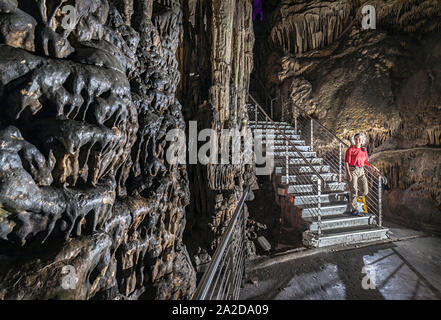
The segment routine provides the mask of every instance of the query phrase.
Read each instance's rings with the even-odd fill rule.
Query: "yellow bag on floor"
[[[361,213],[367,213],[367,209],[365,197],[363,196],[361,197],[357,197],[357,211]]]

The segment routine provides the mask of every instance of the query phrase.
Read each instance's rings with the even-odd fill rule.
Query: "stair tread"
[[[317,174],[313,172],[297,172],[299,173],[293,172],[289,172],[289,177],[293,176],[301,178],[302,177],[306,178],[312,176],[316,176]],[[319,172],[320,175],[323,176],[338,175],[337,173],[329,172]],[[275,174],[282,177],[286,177],[286,174],[277,174],[279,173]],[[335,182],[337,182],[336,180]]]
[[[288,124],[278,123],[260,123],[254,124],[256,123],[251,123],[248,125],[252,128],[259,127],[271,127],[269,126],[285,128],[290,128],[294,130],[295,129],[292,125]]]
[[[269,121],[262,121],[258,120],[257,123],[258,125],[263,124],[272,124],[274,123],[280,125],[290,125],[289,123],[285,122],[281,122],[273,121],[275,122]],[[250,120],[249,122],[250,126],[252,124],[256,124],[256,121],[254,120]]]
[[[326,164],[322,164],[312,163],[312,164],[308,162],[309,163],[292,163],[291,162],[290,167],[309,167],[310,169],[310,166],[317,167],[329,167],[331,166]],[[282,163],[282,158],[274,158],[280,161],[279,162],[275,167],[279,169],[285,169],[286,167],[285,163]],[[323,160],[323,158],[314,157],[316,158],[314,158],[306,157],[307,160],[314,159],[319,160]],[[285,161],[286,163],[286,159],[285,157]],[[292,159],[293,158],[289,159],[292,160]]]
[[[313,183],[315,184],[308,183],[304,184],[298,184],[290,183],[289,186],[295,187],[309,187],[313,185],[315,186],[317,184]],[[339,182],[335,181],[333,182],[329,182],[325,183],[328,185],[330,184],[334,185],[341,184],[346,184],[346,182]],[[328,186],[323,187],[325,188],[322,187],[322,191],[325,190],[329,190]],[[309,175],[316,175],[313,173],[309,173]],[[336,191],[334,190],[333,190],[331,191]]]
[[[300,152],[304,155],[305,153],[309,153],[316,154],[316,152],[314,151],[307,150],[309,151],[307,151],[293,148],[293,150],[289,150],[288,152],[289,154],[289,158],[291,158],[295,156],[298,156],[299,151]],[[286,150],[281,149],[283,150],[278,149],[280,150],[266,150],[266,152],[270,154],[274,154],[276,157],[286,159]],[[315,158],[315,156],[311,156],[311,158]]]
[[[290,163],[290,165],[294,165],[294,166],[298,165],[303,166],[307,166],[308,164],[315,165],[322,165],[320,164],[319,164],[311,162],[313,158],[314,159],[318,159],[315,161],[323,161],[323,158],[313,157],[305,157],[307,161],[307,163]],[[286,158],[284,157],[274,157],[274,161],[278,163],[284,163],[286,162]],[[299,157],[292,157],[288,160],[293,161],[299,159],[303,160],[303,158]]]
[[[334,237],[348,235],[356,233],[370,232],[377,231],[386,231],[389,229],[376,225],[364,225],[360,226],[356,226],[352,227],[340,228],[326,230],[322,230],[322,233],[320,237]]]
[[[298,196],[302,196],[305,194],[310,194],[315,191],[311,190],[314,186],[313,184],[301,185],[290,184],[288,188],[288,193],[292,195],[294,195],[298,194]],[[338,186],[322,188],[322,194],[328,191],[345,191],[343,190],[335,190],[338,189],[343,189],[343,186],[339,185]]]
[[[323,192],[322,191],[321,196],[338,195],[347,195],[350,194],[346,191],[339,191],[337,192],[333,190],[325,190],[325,192]],[[315,194],[304,194],[300,197],[316,197],[319,195]]]
[[[360,220],[370,218],[370,216],[374,216],[372,215],[368,215],[360,217],[358,216],[354,216],[350,214],[340,214],[336,215],[332,215],[322,216],[321,220],[323,221],[321,222],[332,222],[342,220]],[[313,223],[318,221],[318,217],[304,217],[303,219],[308,222]]]
[[[321,203],[321,208],[323,209],[327,208],[326,209],[337,207],[335,208],[340,207],[348,205],[348,202],[346,201],[337,201],[333,202]],[[304,209],[318,208],[317,207],[317,203],[313,204],[305,204],[297,205],[297,207]]]

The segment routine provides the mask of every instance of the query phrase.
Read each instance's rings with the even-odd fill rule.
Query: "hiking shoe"
[[[360,212],[357,210],[352,210],[351,213],[351,215],[361,217],[365,216],[364,215],[364,213]]]

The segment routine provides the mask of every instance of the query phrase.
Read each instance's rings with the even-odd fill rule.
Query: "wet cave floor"
[[[278,250],[267,256],[261,256],[249,261],[247,265],[247,276],[241,290],[240,299],[247,300],[397,300],[441,300],[441,238],[424,232],[412,230],[389,222],[384,225],[390,229],[390,240],[381,242],[354,246],[308,249],[300,247],[282,250]]]

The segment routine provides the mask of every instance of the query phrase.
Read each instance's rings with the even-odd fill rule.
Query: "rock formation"
[[[180,164],[166,161],[167,152],[173,143],[167,137],[169,130],[180,129],[190,136],[189,121],[197,121],[197,131],[208,127],[216,132],[215,143],[223,145],[223,130],[235,130],[247,138],[250,134],[246,107],[251,73],[254,67],[271,95],[290,99],[346,141],[356,131],[366,131],[371,159],[388,176],[390,190],[385,193],[385,215],[438,233],[441,229],[441,167],[440,163],[441,75],[441,8],[438,0],[389,1],[381,0],[368,1],[377,9],[377,30],[362,30],[360,10],[367,0],[299,0],[263,1],[264,21],[265,37],[254,54],[253,9],[250,0],[0,0],[0,299],[190,299],[195,291],[197,275],[205,270],[246,188],[256,189],[255,166],[242,154],[238,162],[221,163],[219,152],[211,154],[219,163]],[[279,236],[280,220],[264,214],[269,221],[267,226],[249,219],[247,234],[249,238]],[[193,156],[207,140],[188,146],[187,159]],[[246,250],[251,254],[257,250],[248,241]],[[276,103],[275,116],[281,116],[281,106]],[[268,206],[258,201],[254,208]]]
[[[196,287],[195,272],[182,239],[185,226],[185,208],[189,202],[188,176],[184,165],[172,165],[164,160],[169,143],[164,136],[169,129],[185,127],[180,104],[175,96],[179,79],[178,62],[175,56],[182,30],[182,14],[179,1],[89,0],[64,1],[34,0],[0,0],[0,7],[0,173],[0,299],[39,299],[46,298],[81,299],[189,299]]]
[[[188,120],[198,120],[198,129],[213,128],[221,135],[223,129],[233,128],[247,136],[246,102],[253,57],[252,5],[248,0],[209,1],[199,0],[0,0],[0,299],[190,299],[196,288],[196,271],[203,271],[203,263],[209,261],[247,185],[255,181],[253,164],[240,159],[239,163],[199,165],[173,164],[166,160],[167,152],[174,141],[169,141],[166,134],[174,129],[186,130]]]
[[[283,0],[274,10],[266,22],[265,28],[268,35],[257,62],[266,87],[273,97],[283,96],[294,102],[349,144],[349,139],[355,132],[364,131],[368,137],[368,148],[374,162],[389,178],[391,191],[385,193],[386,214],[387,218],[397,218],[414,226],[427,227],[432,231],[441,232],[440,218],[441,214],[441,182],[437,169],[440,161],[441,85],[441,7],[439,1],[352,1],[348,0],[332,1],[317,1]],[[376,8],[376,29],[363,30],[361,9],[367,3]],[[423,197],[425,205],[414,206],[413,199]],[[276,103],[275,114],[280,116],[280,103]]]
[[[253,68],[253,50],[254,40],[251,2],[246,0],[198,0],[190,1],[182,0],[184,28],[183,41],[179,53],[183,75],[179,95],[185,119],[189,121],[197,121],[198,129],[211,128],[217,132],[220,146],[222,129],[234,129],[246,136],[250,134],[247,124],[248,120],[246,105],[251,72]],[[253,165],[247,164],[243,158],[235,165],[230,157],[229,164],[200,165],[188,165],[191,200],[187,211],[188,223],[185,231],[188,248],[198,271],[202,271],[204,267],[198,265],[208,261],[207,254],[212,255],[236,208],[246,185],[256,186]]]

